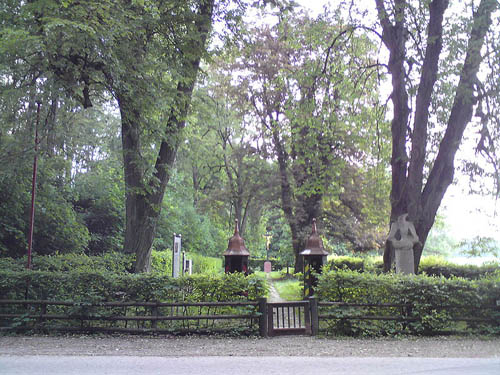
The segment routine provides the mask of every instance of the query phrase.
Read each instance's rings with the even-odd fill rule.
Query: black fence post
[[[151,312],[151,327],[155,332],[157,328],[158,316],[158,312],[159,310],[158,305],[158,301],[155,301],[155,305],[152,307]]]
[[[318,300],[317,298],[313,296],[314,297],[309,297],[309,305],[311,317],[311,334],[314,336],[318,335],[319,331],[319,327],[318,308]]]
[[[259,314],[260,312],[259,321],[259,330],[260,336],[265,337],[269,336],[268,335],[268,324],[267,320],[268,312],[267,299],[265,298],[259,298]]]

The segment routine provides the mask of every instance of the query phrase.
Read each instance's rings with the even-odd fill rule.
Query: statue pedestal
[[[400,248],[402,249],[395,248],[395,264],[397,273],[410,274],[414,274],[414,253],[412,248],[408,249],[409,248]]]

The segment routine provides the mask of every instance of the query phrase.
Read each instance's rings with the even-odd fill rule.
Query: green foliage
[[[106,271],[86,270],[80,269],[75,271],[65,272],[33,271],[24,270],[20,271],[1,270],[0,275],[0,296],[7,299],[25,299],[26,285],[29,285],[28,292],[28,299],[41,299],[96,302],[113,301],[160,301],[164,302],[187,301],[222,301],[253,300],[265,296],[267,292],[265,280],[254,275],[246,277],[242,273],[211,275],[196,275],[174,279],[168,276],[154,273],[146,274],[122,274]]]
[[[376,335],[393,334],[397,332],[405,332],[417,334],[435,334],[445,331],[465,330],[469,332],[499,332],[500,325],[494,323],[498,316],[494,309],[500,292],[500,275],[498,271],[485,278],[471,281],[459,278],[452,278],[388,274],[375,275],[370,273],[361,273],[350,271],[332,271],[321,274],[316,292],[320,300],[367,304],[411,304],[411,308],[395,307],[326,307],[321,313],[333,314],[336,318],[329,320],[329,324],[326,328],[328,332],[332,332],[351,335]],[[347,316],[367,316],[365,315],[406,317],[416,319],[407,323],[396,321],[342,319]],[[489,324],[479,321],[466,323],[454,321],[458,317],[493,319]]]
[[[220,274],[223,270],[223,262],[222,258],[209,257],[194,253],[188,253],[187,258],[193,260],[193,273],[200,274]]]
[[[99,256],[89,256],[85,254],[67,253],[69,254],[57,254],[45,256],[33,256],[32,261],[32,270],[36,271],[51,272],[68,272],[79,271],[84,272],[93,271],[117,273],[128,273],[132,268],[133,258],[130,254],[126,254],[114,252],[110,252]],[[23,270],[27,262],[26,256],[18,259],[6,258],[0,258],[0,270],[19,271]]]
[[[151,268],[152,272],[156,274],[160,274],[168,276],[172,276],[172,251],[170,250],[160,251],[152,250],[151,257]]]
[[[438,257],[431,257],[423,257],[419,266],[419,270],[429,276],[443,276],[447,278],[456,277],[460,277],[468,279],[478,279],[487,276],[496,272],[500,269],[500,263],[487,263],[481,266],[469,265],[462,265],[454,264]]]
[[[325,269],[334,270],[350,270],[354,271],[363,272],[365,267],[365,259],[354,257],[341,256],[339,257],[335,257],[328,261],[327,265],[326,265]]]
[[[123,237],[122,233],[124,224],[124,191],[122,177],[122,171],[113,160],[106,160],[107,161],[94,162],[92,168],[85,173],[80,173],[75,177],[74,186],[76,198],[74,202],[74,207],[89,232],[90,236],[86,249],[86,253],[90,255],[96,255],[121,250],[123,241]]]
[[[283,280],[279,281],[272,282],[278,292],[280,297],[288,301],[300,301],[303,297],[303,282],[299,280]]]
[[[498,271],[500,267],[499,263],[487,263],[481,266],[471,265],[460,265],[452,263],[440,257],[432,256],[422,258],[419,267],[419,272],[429,276],[442,276],[447,278],[460,277],[471,280],[481,278]],[[368,272],[378,274],[382,272],[383,268],[383,261],[378,258],[369,257],[365,258],[342,256],[336,256],[329,259],[324,268],[326,270],[348,270],[360,272]]]
[[[461,241],[457,246],[461,252],[470,257],[479,257],[483,256],[492,255],[496,257],[500,257],[500,242],[492,237],[485,237],[477,236],[472,239],[466,240]]]
[[[429,256],[442,256],[444,257],[452,255],[455,251],[455,247],[457,246],[457,241],[449,235],[450,231],[445,222],[445,218],[438,215],[431,230],[427,239],[425,245],[423,252]]]
[[[195,253],[186,253],[184,258],[193,260],[193,274],[199,274],[212,275],[219,274],[223,271],[222,259],[220,258],[209,257]],[[158,251],[152,250],[152,272],[156,274],[160,274],[168,276],[172,275],[172,250]]]
[[[72,252],[80,252],[84,250],[89,240],[89,232],[73,208],[71,200],[71,194],[61,188],[54,170],[54,159],[44,163],[40,163],[39,174],[39,181],[35,205],[35,219],[33,252],[37,254],[49,254],[57,252],[63,253]],[[0,227],[0,256],[20,257],[27,253],[27,236],[29,225],[29,218],[31,198],[31,168],[27,167],[32,163],[28,163],[19,166],[18,175],[7,173],[0,176]]]
[[[182,247],[188,252],[201,254],[211,256],[216,256],[221,254],[227,246],[228,235],[216,219],[214,220],[211,215],[201,212],[194,206],[190,189],[186,187],[183,178],[182,172],[173,175],[169,184],[170,189],[166,191],[163,203],[163,209],[159,221],[156,238],[153,246],[156,250],[160,250],[172,247],[172,237],[174,232],[182,235]]]

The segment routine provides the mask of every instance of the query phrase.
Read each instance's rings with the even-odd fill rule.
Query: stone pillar
[[[419,240],[413,223],[407,220],[408,214],[404,214],[398,217],[397,221],[392,224],[388,238],[394,249],[395,253],[395,257],[396,273],[415,274],[414,265],[414,257],[413,246],[420,241]]]

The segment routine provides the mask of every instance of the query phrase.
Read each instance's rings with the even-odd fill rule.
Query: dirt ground
[[[408,337],[398,338],[357,339],[347,338],[322,338],[303,336],[264,338],[195,337],[101,336],[73,335],[71,336],[0,336],[0,355],[116,355],[171,356],[175,357],[190,356],[320,356],[343,357],[409,357],[444,358],[448,357],[459,358],[500,358],[500,338],[441,337],[425,338]]]

